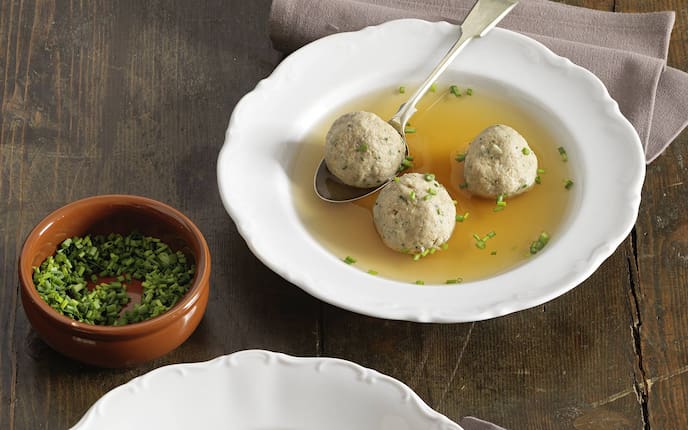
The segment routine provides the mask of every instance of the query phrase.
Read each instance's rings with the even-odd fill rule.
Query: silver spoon
[[[415,106],[464,47],[474,38],[484,36],[519,2],[515,0],[478,0],[460,26],[461,34],[459,38],[413,95],[403,104],[389,122],[400,134],[406,143],[405,127],[411,117],[416,111]],[[329,171],[323,159],[315,172],[314,181],[315,193],[322,199],[329,202],[348,202],[368,196],[386,185],[392,178],[382,185],[371,188],[358,188],[343,183]],[[408,155],[408,145],[406,151]]]

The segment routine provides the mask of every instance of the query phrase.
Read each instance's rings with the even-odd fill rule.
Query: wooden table
[[[105,392],[161,365],[205,360],[248,348],[262,348],[302,356],[331,356],[351,360],[404,381],[431,406],[455,420],[470,413],[514,429],[688,429],[688,405],[688,200],[688,134],[682,133],[664,155],[649,166],[638,220],[633,232],[592,277],[566,295],[538,307],[489,321],[446,325],[387,321],[354,314],[318,301],[271,272],[252,255],[223,208],[217,191],[215,165],[230,113],[238,100],[271,72],[283,57],[271,48],[266,28],[270,1],[209,0],[189,1],[61,1],[0,0],[0,285],[0,429],[60,429],[70,427]],[[214,259],[211,299],[204,319],[189,340],[175,351],[151,363],[131,369],[105,370],[82,365],[51,351],[33,332],[20,305],[16,265],[21,243],[35,223],[52,210],[78,198],[101,193],[134,193],[164,201],[188,214],[205,233]],[[671,44],[669,64],[688,71],[688,3],[684,0],[570,0],[570,4],[627,12],[676,9],[677,21]]]

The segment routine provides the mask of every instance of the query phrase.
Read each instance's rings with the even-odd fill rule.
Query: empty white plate
[[[95,403],[72,430],[197,429],[270,430],[417,430],[462,430],[459,426],[430,408],[407,386],[392,378],[345,360],[329,358],[299,358],[261,350],[248,350],[217,358],[208,362],[171,365],[154,370],[112,390]]]

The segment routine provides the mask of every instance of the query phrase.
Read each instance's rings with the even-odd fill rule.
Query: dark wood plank
[[[492,320],[467,324],[443,325],[380,321],[355,315],[327,306],[324,321],[324,354],[349,359],[374,368],[406,382],[431,406],[453,419],[468,415],[475,415],[514,429],[527,428],[549,429],[572,428],[588,429],[609,428],[625,428],[642,429],[641,409],[634,392],[636,361],[631,330],[632,312],[627,294],[629,280],[626,260],[633,257],[627,242],[587,281],[567,294],[542,306]],[[618,425],[618,427],[598,427],[599,422]]]
[[[0,428],[69,428],[104,392],[153,368],[170,363],[206,360],[241,349],[264,348],[300,355],[317,355],[319,302],[272,273],[251,254],[221,205],[216,184],[216,159],[232,108],[261,78],[267,76],[282,57],[270,47],[266,25],[270,2],[182,1],[7,1],[0,2],[0,93],[2,97],[2,121],[0,137],[0,252],[2,288],[0,295]],[[29,326],[18,300],[16,261],[23,238],[40,218],[59,206],[84,196],[105,193],[124,193],[144,195],[166,202],[186,213],[206,235],[214,259],[211,298],[205,318],[188,342],[166,356],[135,369],[105,370],[86,367],[58,355],[39,340]]]
[[[642,358],[642,394],[646,400],[648,429],[688,429],[688,322],[685,311],[688,307],[688,227],[686,195],[688,191],[688,133],[684,132],[674,142],[669,149],[648,168],[636,232],[637,262],[639,270],[639,282],[636,289],[639,312],[639,337],[638,348]],[[616,10],[628,12],[646,12],[664,10],[673,10],[678,12],[669,50],[669,65],[688,71],[688,10],[684,1],[659,0],[650,2],[639,0],[616,0]]]

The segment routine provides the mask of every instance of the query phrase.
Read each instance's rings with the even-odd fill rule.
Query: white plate
[[[392,378],[345,360],[329,358],[298,358],[262,350],[248,350],[217,358],[208,362],[171,365],[154,370],[110,391],[94,404],[72,430],[176,429],[293,430],[352,430],[408,430],[412,429],[461,430],[460,426],[430,408],[407,386]]]
[[[458,27],[447,23],[432,23],[416,20],[399,20],[351,33],[338,34],[321,39],[292,54],[266,79],[240,101],[233,112],[218,161],[218,181],[222,201],[251,250],[272,270],[316,297],[343,308],[376,317],[426,322],[461,322],[487,319],[541,304],[568,291],[589,277],[628,235],[636,220],[645,170],[645,160],[639,138],[599,80],[589,72],[556,55],[531,38],[498,28],[483,38],[473,41],[443,75],[458,77],[460,82],[475,80],[495,86],[532,107],[558,125],[576,180],[571,213],[560,231],[541,253],[518,267],[488,279],[449,286],[419,286],[370,276],[341,262],[341,256],[332,255],[311,237],[294,208],[289,176],[293,158],[303,137],[331,110],[391,82],[421,82],[455,39]]]

